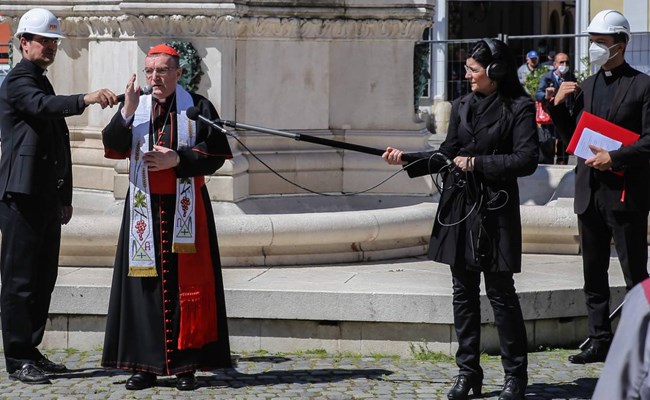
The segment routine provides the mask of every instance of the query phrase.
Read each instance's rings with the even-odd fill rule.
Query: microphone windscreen
[[[148,95],[152,93],[153,91],[152,87],[149,85],[143,85],[145,86],[141,86],[140,93],[140,95]]]
[[[186,112],[189,119],[196,121],[200,113],[197,107],[189,107]]]
[[[139,94],[140,96],[144,95],[148,95],[152,93],[153,91],[152,87],[148,85],[143,85],[145,86],[141,86]],[[124,102],[125,100],[125,93],[117,95],[117,98],[118,102]]]

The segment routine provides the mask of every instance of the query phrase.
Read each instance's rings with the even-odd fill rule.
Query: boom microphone
[[[145,95],[148,95],[152,93],[152,87],[148,85],[145,85],[140,88],[139,96]],[[124,102],[125,98],[125,94],[123,93],[124,94],[117,95],[118,102]]]
[[[208,124],[214,128],[218,130],[227,135],[229,135],[232,133],[227,130],[213,121],[200,114],[199,108],[192,106],[187,109],[186,112],[187,117],[191,120],[196,121],[200,120]]]
[[[198,118],[200,113],[197,107],[191,106],[193,107],[189,107],[186,111],[187,117],[191,120],[196,121]]]
[[[218,120],[212,121],[200,114],[199,110],[195,107],[189,107],[186,112],[187,117],[192,120],[200,120],[205,122],[220,130],[230,133],[218,124],[220,124],[237,129],[247,129],[255,131],[293,139],[297,141],[301,141],[359,152],[362,153],[381,156],[386,150],[361,145],[334,140],[303,134],[277,130],[246,124],[234,121],[224,120]],[[417,160],[417,157],[405,154],[401,157],[404,161],[411,162]],[[451,160],[447,160],[447,165],[452,164]]]

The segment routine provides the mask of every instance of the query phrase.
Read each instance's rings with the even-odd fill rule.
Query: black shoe
[[[146,372],[136,372],[127,380],[125,385],[126,389],[131,390],[141,390],[149,388],[155,386],[157,378],[155,374]]]
[[[526,380],[512,376],[508,376],[510,377],[506,377],[505,383],[503,389],[498,398],[498,400],[520,400],[525,399],[525,393],[527,384],[527,380]]]
[[[42,356],[39,360],[35,361],[35,365],[43,371],[51,373],[62,373],[68,371],[67,367],[63,364],[58,364],[51,361],[46,356]]]
[[[177,389],[183,391],[190,391],[196,389],[197,385],[197,382],[195,377],[194,372],[190,372],[177,375],[177,379],[176,386]]]
[[[469,375],[458,375],[454,384],[448,393],[446,397],[450,400],[463,400],[468,399],[468,396],[470,389],[473,391],[474,396],[480,396],[482,388],[482,379],[473,378]]]
[[[9,374],[9,379],[17,380],[27,384],[50,384],[51,382],[42,370],[33,364],[27,363],[20,368]]]
[[[583,364],[599,362],[604,362],[608,353],[609,345],[602,345],[597,347],[591,343],[586,349],[579,353],[568,357],[569,362],[576,364]]]

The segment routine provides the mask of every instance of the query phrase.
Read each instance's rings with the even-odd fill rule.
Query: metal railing
[[[424,40],[416,42],[416,46],[430,45],[428,65],[429,80],[420,91],[421,99],[420,104],[426,104],[436,100],[451,101],[469,91],[464,68],[465,61],[473,45],[482,38],[471,38],[467,39],[439,40]],[[516,35],[498,34],[498,38],[509,44],[515,55],[521,64],[525,63],[526,54],[531,50],[537,50],[540,55],[540,63],[552,64],[547,56],[551,51],[568,53],[573,68],[577,73],[582,75],[591,73],[587,64],[589,43],[588,34],[525,35]],[[650,32],[634,32],[627,47],[625,57],[627,62],[635,68],[650,75]],[[541,47],[545,47],[544,52],[540,51]]]

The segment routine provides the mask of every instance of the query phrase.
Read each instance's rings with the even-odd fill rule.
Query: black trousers
[[[2,234],[2,245],[0,255],[0,276],[2,285],[0,293],[0,306],[4,351],[7,369],[9,374],[26,363],[34,361],[42,356],[37,347],[41,342],[44,334],[52,292],[57,278],[61,231],[61,209],[55,195],[45,197],[37,196],[15,195],[11,198],[0,201],[0,230]]]
[[[527,336],[520,304],[514,285],[513,274],[505,272],[485,272],[484,276],[487,296],[491,304],[499,337],[501,358],[504,371],[506,376],[513,376],[523,379],[527,379]],[[480,272],[470,271],[463,268],[452,267],[454,324],[458,342],[458,349],[456,353],[456,362],[459,368],[459,373],[483,379],[483,371],[480,365],[480,339],[481,325],[480,302]]]
[[[592,200],[585,213],[578,215],[578,223],[583,263],[584,291],[588,315],[589,335],[592,344],[597,347],[604,345],[609,345],[613,337],[611,324],[609,319],[610,307],[610,290],[608,276],[608,271],[610,259],[610,245],[613,240],[622,269],[628,291],[635,285],[648,277],[647,267],[648,253],[647,248],[648,212],[632,212],[612,211],[609,207],[605,207],[604,191],[596,190],[592,196]]]

